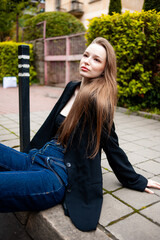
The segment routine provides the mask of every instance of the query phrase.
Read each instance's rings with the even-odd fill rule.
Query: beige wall
[[[141,11],[143,6],[144,0],[121,0],[122,4],[122,12],[124,12],[126,10],[130,10],[131,12],[136,11]]]
[[[65,10],[63,11],[69,11],[71,8],[71,1],[69,0],[61,0],[61,8]]]
[[[45,6],[45,10],[46,12],[51,11],[56,11],[56,0],[48,0],[44,1],[46,2]],[[60,4],[62,11],[66,11],[66,12],[70,10],[71,8],[71,0],[61,0],[61,4]],[[82,0],[81,2],[83,2]]]
[[[90,0],[86,1],[83,1],[84,5],[83,8],[84,6],[84,13],[82,17],[80,19],[85,26],[86,28],[89,22],[88,20],[93,18],[94,17],[98,17],[102,15],[103,14],[108,14],[109,0],[101,0],[93,2],[92,2]]]
[[[83,8],[84,14],[79,18],[85,26],[87,29],[88,22],[89,24],[88,20],[93,18],[94,17],[98,17],[102,15],[100,14],[108,14],[108,12],[109,4],[110,0],[87,0],[78,0],[83,3]],[[141,11],[142,9],[144,0],[121,0],[122,2],[122,12],[125,12],[125,10],[130,10],[131,12],[136,11]],[[56,0],[46,0],[45,9],[46,13],[48,11],[56,11]],[[71,0],[61,0],[61,5],[62,11],[69,11],[71,8]]]
[[[55,11],[54,7],[55,1],[56,0],[46,0],[45,3],[45,11],[47,12],[51,11]]]

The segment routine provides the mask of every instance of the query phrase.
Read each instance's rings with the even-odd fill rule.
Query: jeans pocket
[[[62,186],[63,184],[63,182],[61,178],[55,170],[54,171],[53,164],[51,167],[50,161],[50,157],[46,157],[45,160],[45,162],[48,168],[53,172],[54,172],[54,173],[57,178],[57,179]]]
[[[51,167],[52,166],[56,165],[56,166],[61,168],[65,170],[66,172],[66,167],[63,160],[58,158],[49,157],[49,162]]]
[[[61,183],[66,186],[68,185],[68,177],[65,164],[64,163],[62,160],[60,162],[54,158],[50,157],[46,157],[45,160],[46,164],[51,171],[54,172],[58,179],[59,179],[60,183]]]

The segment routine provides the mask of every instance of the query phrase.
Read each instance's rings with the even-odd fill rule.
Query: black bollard
[[[29,52],[29,46],[27,45],[19,45],[18,48],[18,67],[19,71],[18,75],[19,79],[19,112],[20,132],[20,151],[23,152],[30,140],[30,112],[29,93],[29,57],[30,59]]]

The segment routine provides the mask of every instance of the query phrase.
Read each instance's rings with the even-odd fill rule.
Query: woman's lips
[[[89,71],[89,69],[83,66],[83,67],[80,68],[84,71]]]

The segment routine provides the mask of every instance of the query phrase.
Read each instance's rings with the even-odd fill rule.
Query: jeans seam
[[[0,163],[0,167],[4,168],[4,169],[9,171],[10,174],[13,170],[14,172],[17,171],[15,172],[22,171],[27,171],[28,173],[27,169],[22,170],[24,169],[22,169],[18,170],[14,168],[10,167],[9,167],[6,165],[2,163]],[[5,171],[3,171],[3,173],[8,173]]]
[[[59,167],[63,168],[62,169],[66,171],[66,169],[65,165],[62,164],[57,162],[54,162],[56,166],[57,165]]]
[[[55,146],[57,149],[57,146],[60,152],[64,154],[64,150],[66,150],[62,147],[61,149],[59,146],[62,146],[60,144],[56,144],[55,142],[51,140],[51,141],[46,143],[41,149],[42,151],[40,152],[43,152],[44,154],[44,152],[48,146]],[[54,144],[51,143],[52,141],[53,143]]]
[[[61,178],[55,170],[49,165],[48,160],[47,162],[48,164],[47,165],[49,169],[50,170],[54,173],[57,178],[59,182],[62,186],[64,185],[62,180],[61,179]]]
[[[16,151],[16,154],[20,155],[25,154],[25,153],[20,152],[15,150],[15,149],[10,148],[11,151],[14,152]],[[3,147],[5,147],[7,149],[10,147],[3,145]],[[26,154],[26,155],[27,155],[28,154]]]
[[[58,189],[50,191],[49,191],[38,193],[31,193],[20,195],[21,194],[17,195],[16,196],[22,197],[30,195],[29,196],[43,195],[48,195],[50,193],[55,193],[59,191],[63,186],[64,188],[64,185],[60,186]],[[13,195],[9,195],[6,197],[13,197]]]
[[[11,170],[12,171],[16,169],[13,169],[2,163],[0,163],[0,167],[5,168],[3,169]]]

